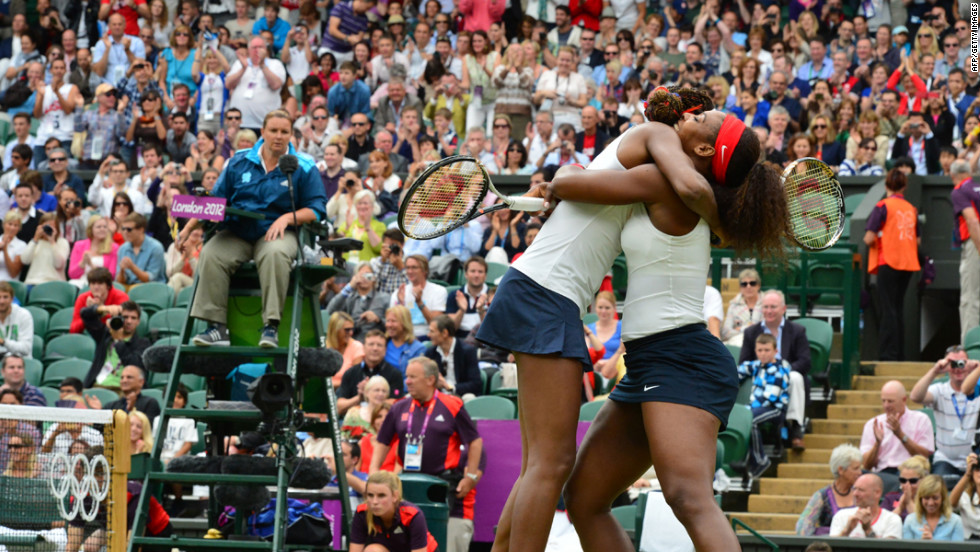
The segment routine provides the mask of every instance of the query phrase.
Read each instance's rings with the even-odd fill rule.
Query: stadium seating
[[[69,333],[74,313],[74,307],[66,307],[55,312],[50,318],[45,336],[47,340]],[[34,333],[38,333],[36,329]]]
[[[78,288],[73,285],[66,282],[54,281],[36,285],[32,288],[28,297],[28,305],[37,306],[51,313],[60,309],[73,306],[76,297],[78,293]]]
[[[585,314],[582,321],[584,325],[588,325],[594,323],[598,321],[598,315],[594,313],[590,312]]]
[[[486,282],[489,285],[497,285],[499,279],[505,274],[509,267],[508,265],[497,263],[489,262],[487,267]]]
[[[83,381],[91,367],[92,362],[74,358],[70,358],[52,362],[44,371],[44,375],[41,381],[41,385],[55,387],[59,387],[62,380],[67,377],[75,377]]]
[[[45,365],[49,365],[58,360],[73,357],[92,361],[94,357],[96,346],[94,339],[87,335],[77,334],[67,334],[55,338],[48,342],[46,346],[43,361]]]
[[[32,357],[36,359],[40,359],[43,357],[44,349],[44,345],[45,341],[42,336],[35,335],[33,337],[32,353]]]
[[[174,335],[180,335],[188,315],[188,310],[184,308],[167,308],[155,313],[149,319],[149,330],[151,334],[155,334],[160,337],[164,337]]]
[[[492,396],[480,396],[465,403],[465,409],[473,419],[477,420],[481,419],[496,420],[511,420],[516,418],[516,407],[513,402],[505,398],[491,395]]]
[[[26,284],[17,280],[8,280],[8,283],[13,287],[15,299],[18,301],[21,306],[25,306],[27,303],[27,298],[28,296]]]
[[[85,389],[82,395],[96,397],[104,405],[120,398],[120,396],[114,391],[108,389],[95,387],[97,388]]]
[[[826,391],[829,387],[829,371],[830,365],[829,361],[833,338],[833,329],[830,324],[825,321],[811,318],[801,318],[793,321],[805,327],[811,353],[811,369],[809,375],[812,380],[822,385]]]
[[[579,421],[593,421],[601,407],[604,405],[605,401],[591,401],[580,406]]]
[[[137,303],[150,317],[157,312],[170,308],[174,302],[174,295],[173,288],[164,283],[156,282],[149,282],[133,287],[129,292],[129,299]]]
[[[718,438],[723,444],[725,448],[725,471],[731,476],[737,475],[730,467],[730,463],[744,461],[747,455],[752,424],[752,415],[751,410],[747,405],[736,404],[731,411],[726,429],[720,433]]]
[[[207,402],[207,392],[203,390],[199,391],[193,391],[188,394],[188,401],[187,408],[205,409]]]
[[[42,363],[36,359],[30,358],[24,358],[25,376],[25,381],[35,386],[40,386],[41,384],[44,368]]]
[[[175,306],[179,308],[186,308],[190,306],[191,301],[193,294],[193,287],[184,287],[176,296]]]
[[[48,312],[42,308],[34,305],[30,305],[25,307],[30,313],[33,319],[34,333],[37,335],[45,336],[48,328],[50,316]]]
[[[967,332],[963,341],[963,347],[968,349],[980,347],[980,326],[972,328]]]
[[[39,387],[40,390],[44,396],[48,407],[55,407],[57,401],[61,399],[60,390],[55,388],[49,387]]]

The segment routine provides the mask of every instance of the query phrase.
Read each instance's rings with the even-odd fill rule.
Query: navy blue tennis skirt
[[[592,366],[585,340],[583,325],[579,309],[572,300],[543,287],[516,269],[510,268],[500,282],[490,307],[475,338],[491,346],[514,352],[541,355],[558,355],[564,358],[571,358],[581,361],[585,372],[592,371]]]
[[[707,411],[720,419],[722,430],[726,427],[729,415],[737,396],[739,385],[736,366],[728,349],[716,338],[709,333],[704,324],[691,324],[646,337],[625,342],[626,374],[609,395],[612,400],[631,403],[654,402],[665,402],[688,405]]]

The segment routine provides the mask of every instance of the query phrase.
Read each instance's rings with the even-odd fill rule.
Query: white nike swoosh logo
[[[650,386],[646,386],[644,387],[644,391],[648,391],[659,387],[659,385],[652,385]]]
[[[722,146],[721,151],[721,163],[724,164],[724,159],[725,151],[727,148],[727,146]]]

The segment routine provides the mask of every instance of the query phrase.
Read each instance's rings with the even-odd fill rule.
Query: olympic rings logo
[[[105,455],[94,456],[90,461],[84,454],[77,454],[71,457],[64,453],[57,453],[52,460],[49,484],[53,496],[58,499],[59,512],[64,520],[73,520],[79,515],[86,521],[93,521],[97,516],[100,504],[108,495],[110,484],[110,467]],[[90,510],[85,508],[84,499],[91,497]],[[66,509],[65,499],[70,497],[71,506],[70,510]],[[101,466],[101,474],[97,477],[97,470]]]

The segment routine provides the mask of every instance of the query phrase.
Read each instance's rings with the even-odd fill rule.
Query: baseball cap
[[[98,96],[106,93],[110,91],[114,91],[115,87],[109,83],[103,82],[97,86],[95,91],[95,95]]]
[[[907,27],[903,25],[898,25],[892,29],[892,35],[904,33],[905,34],[909,34],[909,31]]]

